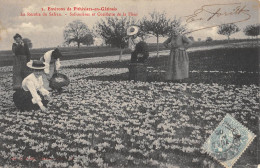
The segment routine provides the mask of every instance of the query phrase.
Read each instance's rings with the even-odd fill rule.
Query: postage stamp
[[[256,136],[256,135],[249,130],[239,122],[231,116],[232,115],[227,114],[210,136],[201,148],[204,150],[211,156],[220,162],[223,166],[227,168],[231,168],[239,158],[246,149],[251,143]]]

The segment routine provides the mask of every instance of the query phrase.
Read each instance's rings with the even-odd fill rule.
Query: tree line
[[[236,33],[240,31],[241,30],[236,24],[232,23],[230,24],[224,24],[219,26],[217,32],[218,34],[227,36],[228,44],[230,40],[230,37],[231,35]],[[260,24],[252,24],[254,25],[249,25],[245,27],[243,31],[246,36],[251,36],[253,39],[253,37],[258,38],[258,37],[260,30]],[[209,42],[214,40],[210,37],[207,37],[206,42]]]
[[[78,48],[82,45],[90,45],[94,44],[94,37],[101,37],[106,45],[110,45],[111,47],[115,47],[120,48],[120,59],[123,51],[127,46],[127,42],[126,38],[127,36],[126,31],[129,26],[135,25],[141,28],[137,35],[144,39],[152,36],[157,38],[157,56],[159,49],[159,38],[161,37],[170,36],[170,33],[174,30],[180,33],[187,33],[188,31],[186,25],[182,24],[180,18],[175,17],[171,18],[167,17],[165,12],[161,12],[153,11],[153,12],[139,20],[135,20],[135,18],[131,17],[107,17],[97,22],[91,31],[86,24],[80,20],[76,20],[68,24],[65,28],[63,33],[64,39],[64,44],[68,45],[72,43],[77,43]],[[218,27],[218,34],[227,36],[228,43],[231,35],[240,31],[240,29],[237,25],[233,24],[223,24]],[[248,25],[244,30],[244,34],[248,36],[254,37],[258,37],[260,30],[260,24],[255,24],[253,25]],[[210,36],[205,41],[211,41],[213,40]],[[30,45],[32,48],[32,42],[28,39]],[[195,39],[192,36],[188,37],[193,40]]]

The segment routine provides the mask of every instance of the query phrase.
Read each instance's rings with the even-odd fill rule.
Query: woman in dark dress
[[[13,90],[21,89],[22,82],[24,78],[28,75],[27,66],[26,67],[27,62],[29,62],[31,58],[31,56],[28,45],[27,44],[23,42],[22,37],[21,35],[17,34],[13,37],[15,41],[12,46],[12,50],[14,54],[13,65]]]

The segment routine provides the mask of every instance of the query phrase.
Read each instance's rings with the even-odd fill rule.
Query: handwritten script
[[[219,26],[223,24],[227,24],[243,22],[249,20],[251,17],[250,13],[249,15],[250,10],[249,9],[248,10],[246,5],[242,5],[241,3],[230,3],[226,4],[216,4],[204,5],[194,11],[191,15],[185,16],[186,20],[186,23],[198,22],[202,22],[208,26],[194,30],[191,31],[187,33],[189,33],[200,30]],[[222,22],[227,21],[225,23],[217,24],[215,23],[221,20]]]

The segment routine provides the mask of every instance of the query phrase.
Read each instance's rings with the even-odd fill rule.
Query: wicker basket
[[[50,80],[50,82],[49,86],[53,89],[58,89],[65,86],[68,86],[70,82],[69,78],[65,75],[60,73],[55,73]]]
[[[129,66],[129,80],[140,81],[144,81],[144,83],[147,79],[147,69],[146,71],[147,65],[143,63],[130,63]]]

